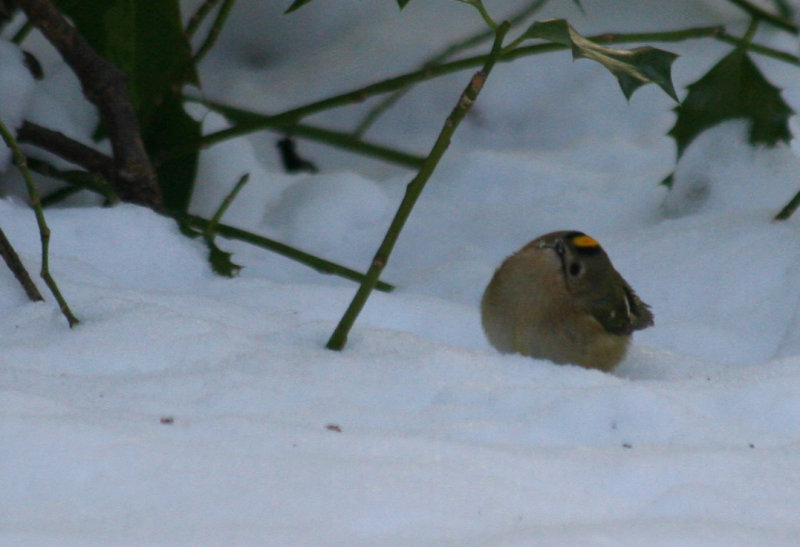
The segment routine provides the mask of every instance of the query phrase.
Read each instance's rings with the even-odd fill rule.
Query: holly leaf
[[[616,49],[600,45],[581,35],[563,19],[553,19],[548,21],[535,22],[523,33],[522,38],[531,39],[537,38],[571,47],[573,59],[582,58],[591,59],[603,65],[617,78],[623,93],[627,99],[641,86],[650,83],[655,83],[677,102],[678,100],[671,78],[671,66],[678,54],[647,46],[630,49]]]
[[[744,118],[750,121],[749,142],[754,145],[760,144],[773,146],[779,142],[788,142],[791,138],[788,121],[794,110],[781,98],[781,90],[767,80],[745,50],[737,48],[712,67],[702,78],[688,86],[688,94],[681,105],[676,108],[677,121],[668,134],[675,139],[679,157],[697,135],[709,128],[729,119]]]
[[[196,120],[185,111],[182,97],[175,91],[167,95],[154,111],[151,118],[152,121],[143,135],[145,146],[156,168],[166,207],[170,210],[186,212],[193,192],[200,151],[202,131],[201,123]],[[192,151],[175,157],[169,157],[169,151],[188,146]]]
[[[209,251],[209,261],[214,272],[227,277],[234,277],[239,273],[242,268],[242,266],[231,261],[232,253],[221,250],[214,242],[211,238],[206,241]]]

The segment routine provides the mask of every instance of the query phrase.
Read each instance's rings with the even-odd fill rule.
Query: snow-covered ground
[[[82,324],[70,331],[52,299],[32,305],[6,267],[0,268],[0,545],[797,545],[800,526],[800,227],[796,220],[776,223],[771,217],[800,187],[800,160],[790,147],[757,151],[744,144],[744,123],[729,122],[698,139],[679,166],[673,193],[657,184],[673,168],[674,144],[665,134],[675,120],[670,99],[653,85],[640,89],[627,104],[612,76],[597,64],[559,53],[498,66],[412,215],[383,278],[398,286],[392,294],[374,293],[341,353],[323,347],[356,287],[240,242],[218,241],[245,269],[233,280],[211,274],[202,243],[182,237],[174,223],[135,206],[49,209],[52,271]],[[288,2],[240,1],[218,49],[202,68],[208,97],[264,111],[284,109],[411,69],[451,40],[480,27],[472,8],[458,2],[412,2],[400,13],[393,1],[317,0],[289,17],[275,18]],[[477,302],[496,265],[537,234],[559,229],[580,229],[599,239],[623,275],[655,312],[656,327],[638,332],[628,358],[614,375],[494,352],[481,332]],[[214,146],[204,154],[193,211],[208,215],[244,171],[252,178],[223,220],[362,270],[366,268],[412,173],[301,141],[299,149],[323,170],[315,176],[281,174],[271,133]],[[567,0],[552,3],[538,18],[566,15],[580,32],[669,29],[718,22],[742,31],[747,21],[726,2],[584,2],[585,17]],[[0,44],[0,114],[6,120],[57,118],[60,128],[84,139],[92,132],[92,116],[52,57],[47,65],[51,79],[33,86],[9,45]],[[424,84],[410,93],[366,137],[423,154],[470,75],[469,71]],[[14,196],[0,201],[0,224],[32,273],[39,269],[39,239],[33,214]],[[660,46],[681,53],[673,68],[679,94],[729,48],[704,40]],[[800,109],[800,71],[783,64],[761,63],[795,109]],[[309,120],[348,129],[371,103]],[[797,52],[797,44],[763,30],[757,39]],[[521,2],[484,0],[498,18]],[[12,190],[19,183],[11,166],[1,177]],[[224,123],[210,113],[204,119],[209,132]]]

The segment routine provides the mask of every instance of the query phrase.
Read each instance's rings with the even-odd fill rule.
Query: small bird
[[[625,356],[632,332],[653,325],[653,314],[613,266],[608,256],[596,240],[579,231],[559,231],[540,236],[506,259],[495,272],[483,295],[481,303],[482,323],[490,343],[502,353],[518,353],[536,358],[547,359],[559,364],[569,363],[610,372]]]

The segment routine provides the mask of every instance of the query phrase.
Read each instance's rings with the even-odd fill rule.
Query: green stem
[[[800,192],[798,192],[781,210],[774,218],[774,220],[786,220],[790,218],[794,213],[800,205]]]
[[[57,301],[62,313],[66,318],[71,328],[77,325],[79,321],[72,313],[58,286],[50,273],[49,266],[49,252],[50,230],[46,222],[38,191],[27,165],[27,160],[13,135],[4,123],[0,119],[0,133],[3,139],[12,151],[16,164],[22,175],[28,190],[32,206],[35,212],[40,235],[42,254],[40,275]]]
[[[498,26],[491,52],[487,57],[482,69],[473,76],[453,110],[446,120],[442,129],[426,160],[415,177],[408,185],[404,196],[382,242],[375,255],[365,278],[329,340],[326,347],[333,350],[341,350],[345,346],[349,332],[367,301],[389,259],[395,244],[416,202],[430,177],[449,146],[452,135],[476,99],[500,54],[503,40],[509,28],[508,21]]]
[[[29,21],[26,21],[24,25],[15,33],[11,40],[15,44],[20,45],[34,28],[33,24]]]
[[[492,38],[495,34],[493,30],[487,29],[452,44],[422,64],[423,68],[437,65],[465,50],[479,45]],[[396,91],[375,105],[364,117],[353,132],[354,136],[361,137],[375,122],[381,115],[387,111],[409,91],[410,86]],[[535,0],[507,18],[512,29],[546,4],[550,0]]]
[[[83,189],[92,191],[105,197],[109,204],[115,204],[120,202],[119,198],[105,179],[100,173],[78,170],[62,170],[57,168],[45,161],[34,158],[27,158],[27,165],[30,170],[45,176],[66,182],[70,186],[55,191],[51,194],[43,197],[40,201],[45,208]]]
[[[206,38],[195,54],[192,60],[194,65],[197,66],[203,58],[214,45],[236,0],[224,0],[222,5]]]
[[[40,301],[44,300],[21,260],[3,231],[0,228],[0,253],[8,266],[22,286],[28,297],[32,302]]]
[[[206,148],[235,137],[243,136],[259,130],[270,130],[288,134],[327,144],[334,147],[368,156],[404,167],[418,169],[424,160],[422,157],[366,141],[352,135],[342,132],[299,123],[289,125],[273,124],[273,116],[263,115],[209,101],[203,101],[206,106],[233,120],[243,120],[232,127],[204,136],[201,140],[201,146]],[[190,149],[173,151],[172,155],[178,155],[190,151]]]
[[[497,32],[498,26],[495,22],[491,17],[488,12],[485,8],[480,0],[474,2],[470,2],[467,0],[461,0],[467,2],[474,6],[479,12],[481,16],[486,23],[491,29],[495,33]]]
[[[212,133],[203,137],[203,143],[215,143],[222,140],[266,129],[284,129],[298,124],[299,120],[316,113],[341,106],[362,102],[370,97],[394,91],[447,74],[481,66],[487,61],[487,55],[478,55],[417,70],[351,91],[274,115],[265,115],[260,120]],[[673,31],[642,33],[605,33],[588,38],[600,44],[650,41],[669,42],[717,36],[722,31],[722,26],[710,26]],[[567,46],[554,43],[545,43],[515,48],[510,51],[504,51],[496,57],[497,62],[509,62],[518,58],[568,49]]]
[[[334,275],[357,282],[362,282],[365,278],[364,274],[341,265],[323,259],[276,241],[220,222],[215,229],[217,234],[227,238],[245,242],[271,251],[306,265],[321,273]],[[207,229],[210,221],[201,217],[183,213],[173,212],[172,216],[180,223],[196,227],[203,231]],[[376,289],[386,292],[394,291],[394,286],[388,283],[380,282]]]
[[[198,8],[189,20],[185,30],[187,37],[191,39],[199,28],[205,18],[211,10],[215,7],[219,0],[205,0]]]
[[[753,18],[750,22],[742,40],[746,45],[747,48],[751,44],[759,25],[759,19]]]
[[[748,51],[770,57],[789,64],[800,66],[800,58],[794,55],[778,50],[757,44],[753,43],[747,43],[741,38],[730,35],[723,32],[714,36],[716,40],[723,42],[739,47],[746,46]]]
[[[240,178],[232,190],[223,200],[218,209],[204,230],[204,237],[208,240],[213,239],[213,236],[221,219],[240,191],[248,181],[251,174],[247,173],[240,177]]]
[[[778,28],[796,35],[799,31],[798,26],[785,19],[768,12],[757,6],[752,4],[746,0],[730,0],[728,1],[746,12],[752,17],[756,19],[762,20]]]

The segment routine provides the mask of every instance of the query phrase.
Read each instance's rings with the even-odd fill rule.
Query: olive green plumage
[[[610,371],[624,358],[633,331],[653,325],[653,316],[648,305],[641,301],[630,286],[614,268],[606,253],[594,239],[578,231],[561,231],[547,234],[534,240],[505,260],[497,270],[485,291],[481,303],[482,323],[490,342],[500,351],[506,353],[519,353],[533,357]]]

